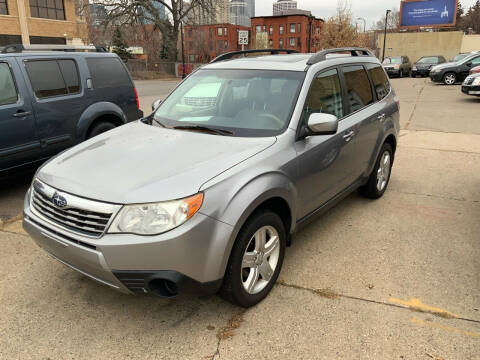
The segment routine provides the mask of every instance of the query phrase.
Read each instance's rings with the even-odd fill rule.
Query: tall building
[[[248,5],[249,9],[249,17],[251,18],[255,17],[255,0],[247,0]]]
[[[140,21],[144,24],[152,24],[155,22],[152,20],[158,17],[158,19],[166,19],[166,10],[164,5],[160,3],[156,2],[152,2],[152,3],[155,13],[150,12],[146,9],[142,8],[139,9],[139,15]],[[143,12],[145,15],[143,18],[142,15]]]
[[[30,44],[74,44],[89,43],[88,34],[84,13],[77,8],[75,0],[51,1],[0,0],[0,15],[7,15],[5,16],[0,16],[0,45],[17,44],[21,43],[26,45]]]
[[[277,2],[273,4],[273,16],[281,15],[284,12],[291,10],[297,9],[297,1],[291,0],[278,0]]]
[[[89,5],[89,9],[90,21],[92,25],[99,26],[103,24],[107,17],[107,11],[104,5],[100,4],[93,3]]]
[[[232,0],[229,4],[229,23],[236,25],[245,26],[250,27],[251,10],[250,5],[251,0]]]
[[[228,23],[229,15],[229,0],[215,0],[211,3],[213,4],[212,8],[204,8],[198,7],[194,8],[188,16],[187,24],[200,25],[219,24]],[[186,7],[188,3],[184,1],[184,7]]]

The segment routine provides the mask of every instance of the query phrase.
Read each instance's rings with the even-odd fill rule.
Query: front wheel
[[[393,151],[391,145],[386,142],[382,147],[382,148],[375,164],[375,166],[369,178],[367,183],[359,189],[361,194],[368,198],[375,199],[382,197],[386,190],[390,179],[391,170],[393,163]]]
[[[230,256],[222,288],[219,293],[227,300],[242,307],[251,307],[263,300],[270,292],[276,281],[280,272],[283,262],[286,244],[286,230],[280,217],[275,213],[268,210],[262,210],[256,212],[244,225],[238,235]]]
[[[403,70],[400,70],[399,73],[399,78],[403,78],[404,77]]]
[[[446,73],[443,78],[443,80],[444,84],[449,85],[454,85],[456,83],[457,79],[457,77],[455,73],[453,73],[449,72],[451,73]]]

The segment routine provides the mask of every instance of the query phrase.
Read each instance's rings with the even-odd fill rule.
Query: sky
[[[383,17],[386,9],[391,9],[395,8],[399,9],[400,5],[400,0],[350,0],[350,2],[354,18],[362,17],[366,19],[367,23],[367,29],[372,27],[373,23]],[[314,16],[327,19],[335,14],[337,6],[337,0],[297,0],[298,8],[311,11]],[[256,16],[268,15],[272,15],[272,8],[273,0],[256,0]],[[474,4],[476,0],[459,0],[465,9],[467,9]],[[363,20],[358,23],[363,25]]]

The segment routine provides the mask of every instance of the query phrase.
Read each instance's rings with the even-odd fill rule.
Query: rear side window
[[[130,79],[124,67],[118,58],[88,58],[87,63],[91,76],[94,88],[111,88],[123,86],[132,86]]]
[[[367,69],[371,77],[378,100],[381,100],[387,96],[390,91],[390,84],[386,75],[384,71],[380,65],[371,64],[367,64]]]
[[[80,91],[79,76],[77,68],[73,60],[34,60],[32,61],[26,61],[25,66],[33,89],[37,98],[44,98],[78,93]]]
[[[368,105],[373,103],[373,96],[371,90],[371,86],[366,72],[362,65],[356,65],[352,66],[343,67],[343,71],[346,83],[347,97],[348,102],[349,100],[351,112],[355,112],[359,110]]]
[[[18,98],[17,92],[12,73],[8,64],[6,63],[0,63],[0,106],[15,103],[17,102]]]

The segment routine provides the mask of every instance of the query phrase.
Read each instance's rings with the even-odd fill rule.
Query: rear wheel
[[[244,225],[238,235],[230,257],[220,294],[227,300],[243,307],[250,307],[260,302],[268,295],[275,283],[282,267],[286,244],[286,233],[284,225],[280,217],[275,213],[268,210],[262,210],[255,213]]]
[[[444,84],[449,85],[453,85],[456,83],[457,79],[457,77],[455,73],[449,72],[451,73],[446,73],[443,78],[443,80]]]
[[[382,147],[374,168],[369,178],[367,183],[359,189],[360,193],[366,197],[373,199],[377,199],[383,196],[388,186],[390,178],[391,170],[393,163],[393,151],[391,145],[386,142]]]
[[[89,139],[107,131],[114,129],[116,127],[113,123],[109,122],[101,122],[97,124],[88,132],[87,140],[88,139]]]
[[[399,73],[399,78],[403,78],[404,77],[403,70],[400,70]]]

